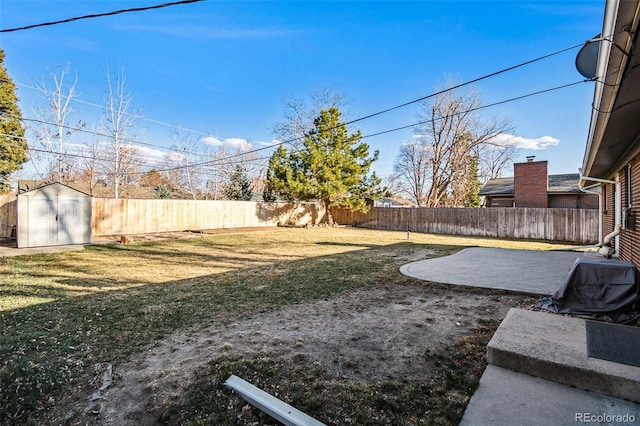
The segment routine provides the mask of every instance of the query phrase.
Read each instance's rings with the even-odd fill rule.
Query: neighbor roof
[[[490,195],[514,195],[514,177],[506,177],[504,178],[494,178],[489,180],[479,192],[479,195],[483,196]]]
[[[548,193],[581,193],[579,186],[580,175],[577,173],[567,174],[548,175]],[[504,178],[496,178],[489,180],[481,190],[480,189],[479,195],[483,196],[514,195],[514,177],[506,177]]]

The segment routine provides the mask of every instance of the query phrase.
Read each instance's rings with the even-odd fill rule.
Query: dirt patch
[[[524,296],[435,285],[417,284],[386,286],[357,291],[336,299],[292,306],[280,311],[258,314],[226,324],[214,324],[206,328],[175,334],[128,363],[113,366],[113,384],[92,403],[86,395],[75,402],[76,414],[72,416],[67,408],[66,415],[69,424],[134,425],[155,425],[159,415],[170,402],[179,399],[194,378],[194,372],[209,361],[234,356],[268,353],[275,357],[299,354],[322,364],[328,377],[367,382],[388,380],[413,381],[421,377],[428,377],[430,366],[423,355],[427,351],[438,352],[485,321],[502,319],[510,307],[530,303],[530,299]]]

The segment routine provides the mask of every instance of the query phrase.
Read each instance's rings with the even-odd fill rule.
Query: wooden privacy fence
[[[12,236],[12,232],[17,222],[17,198],[15,194],[0,194],[0,238],[8,238]]]
[[[246,227],[276,226],[279,222],[284,224],[290,221],[296,223],[316,223],[322,218],[324,209],[318,204],[269,203],[236,201],[173,200],[111,199],[93,198],[92,205],[92,232],[94,236],[128,234],[139,234],[161,232]]]
[[[441,234],[492,237],[499,238],[545,240],[585,244],[598,243],[598,210],[589,209],[495,208],[393,208],[373,207],[366,213],[338,209],[332,214],[338,223],[376,229],[397,230]]]
[[[598,242],[598,210],[511,208],[391,208],[375,207],[365,213],[333,208],[332,213],[336,222],[343,225],[354,225],[374,229],[395,230],[442,234],[559,241],[582,244],[589,244]],[[280,223],[317,224],[324,218],[324,208],[317,204],[305,204],[226,201],[114,199],[92,198],[92,235],[97,236],[224,228],[274,226]],[[6,238],[12,236],[12,229],[17,224],[16,212],[16,195],[0,195],[0,237]]]

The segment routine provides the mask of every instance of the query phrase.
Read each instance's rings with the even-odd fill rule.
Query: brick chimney
[[[548,208],[548,165],[547,161],[535,161],[535,157],[527,157],[527,162],[514,164],[514,201],[515,207]]]

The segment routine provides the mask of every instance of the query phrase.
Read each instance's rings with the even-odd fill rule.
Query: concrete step
[[[640,421],[640,405],[632,402],[613,398],[604,395],[575,388],[491,365],[488,365],[480,381],[479,386],[469,402],[460,425],[465,426],[550,426],[573,425],[584,423],[603,425],[637,425]]]
[[[587,345],[585,320],[578,318],[514,308],[510,310],[489,343],[487,349],[487,358],[488,364],[565,385],[602,394],[615,398],[640,403],[640,367],[636,367],[590,357],[587,354]]]

